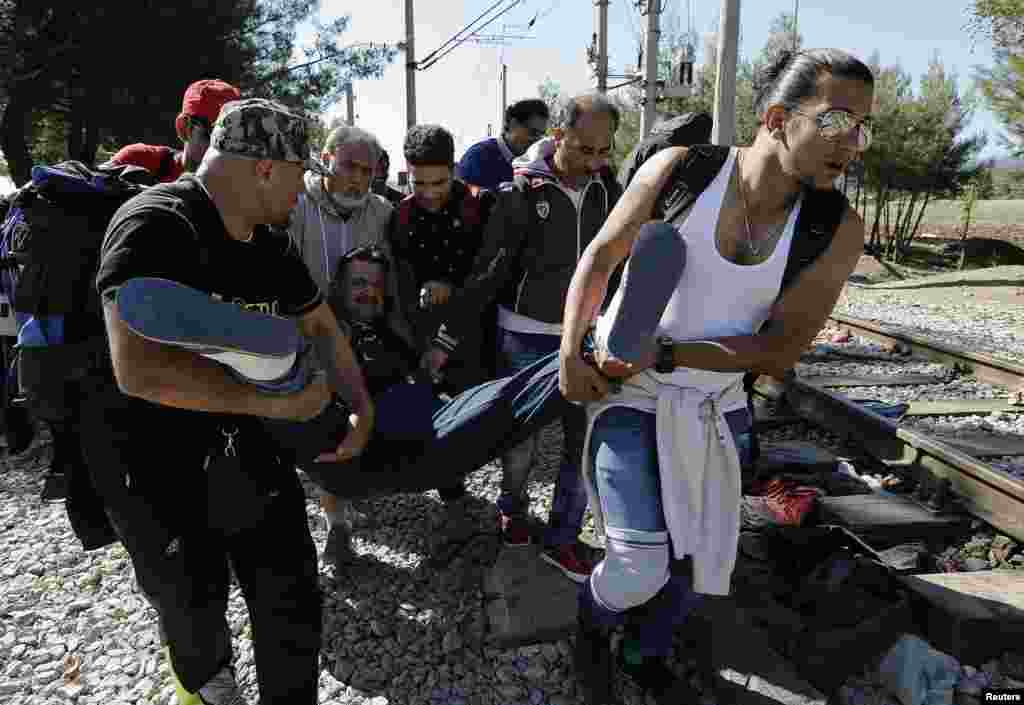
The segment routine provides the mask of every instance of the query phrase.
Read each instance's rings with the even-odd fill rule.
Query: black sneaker
[[[67,475],[59,472],[49,471],[44,475],[43,485],[40,497],[43,502],[57,502],[64,501],[67,496],[68,484]]]
[[[618,665],[622,672],[647,694],[651,695],[659,703],[678,705],[698,705],[701,701],[701,693],[692,686],[688,679],[678,677],[660,657],[643,657],[639,664],[628,663],[624,656],[624,650],[620,650],[618,656]]]
[[[576,679],[580,687],[586,705],[610,705],[614,702],[612,691],[612,658],[609,635],[605,630],[592,628],[584,624],[582,620],[578,620],[575,641],[572,654],[573,667]]]

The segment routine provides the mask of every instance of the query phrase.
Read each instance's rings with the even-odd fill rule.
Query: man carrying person
[[[334,274],[343,255],[356,247],[375,245],[390,259],[389,234],[394,213],[392,205],[383,197],[371,192],[371,180],[379,160],[379,143],[373,135],[358,127],[340,126],[329,134],[322,149],[321,160],[328,173],[307,172],[304,178],[305,192],[300,195],[289,224],[289,232],[311,274],[324,295],[329,291]],[[320,495],[320,505],[330,528],[323,558],[329,562],[342,563],[351,557],[350,540],[351,522],[358,514],[351,502],[325,493]],[[413,343],[411,333],[399,307],[393,305],[387,313],[391,331],[405,339],[407,346]],[[386,275],[390,299],[394,302],[397,292],[393,262]]]
[[[450,301],[422,364],[434,374],[440,373],[478,323],[481,310],[491,301],[498,301],[498,351],[499,376],[508,376],[559,348],[564,299],[580,255],[597,234],[621,192],[607,165],[619,117],[617,108],[601,95],[584,95],[571,100],[563,124],[556,128],[553,137],[540,140],[516,162],[516,181],[503,185],[472,274],[464,288]],[[586,420],[582,408],[572,407],[562,418],[565,445],[541,557],[576,582],[585,581],[592,567],[577,540],[588,501],[581,477],[581,462]],[[500,529],[506,545],[522,545],[530,543],[526,483],[539,446],[536,436],[503,455],[502,491],[498,501]]]
[[[131,165],[145,168],[155,175],[160,182],[173,182],[185,172],[193,172],[198,167],[209,144],[212,125],[216,120],[223,105],[241,97],[237,88],[219,79],[207,79],[194,82],[188,87],[183,97],[181,113],[176,117],[175,128],[183,147],[180,151],[164,146],[157,146],[138,143],[124,146],[107,161],[113,165]]]
[[[114,527],[130,555],[141,589],[159,613],[181,702],[208,705],[242,704],[232,665],[231,636],[226,620],[229,559],[243,592],[254,627],[256,668],[261,700],[265,705],[317,701],[321,608],[315,549],[307,524],[304,494],[292,467],[267,438],[259,418],[307,420],[325,409],[332,389],[349,404],[348,433],[329,459],[338,462],[359,456],[372,432],[375,411],[350,347],[312,277],[286,237],[263,225],[285,225],[303,188],[304,170],[321,168],[309,158],[306,119],[271,101],[253,99],[226,104],[214,125],[208,149],[196,174],[153,188],[127,202],[111,220],[104,243],[96,286],[102,296],[117,387],[93,395],[85,429],[87,460]],[[275,394],[237,380],[213,359],[133,333],[120,315],[116,299],[120,287],[131,280],[148,277],[177,282],[248,309],[293,318],[304,336],[313,341],[326,371],[299,392]]]
[[[502,134],[497,137],[485,139],[470,146],[460,160],[457,170],[457,176],[473,190],[484,189],[497,192],[499,184],[513,180],[513,161],[522,155],[535,143],[545,135],[550,117],[548,106],[542,99],[523,99],[512,104],[506,109]]]
[[[754,104],[760,126],[752,145],[740,148],[705,145],[666,148],[652,156],[639,170],[599,236],[585,249],[566,298],[559,384],[567,400],[587,404],[590,428],[585,456],[586,475],[608,540],[605,557],[581,589],[573,665],[589,705],[612,703],[610,630],[627,625],[618,665],[661,703],[696,702],[698,697],[666,665],[675,630],[706,594],[728,595],[740,527],[740,456],[736,436],[751,426],[742,384],[745,373],[783,377],[821,328],[864,248],[864,223],[833,184],[852,159],[870,145],[874,76],[865,64],[841,50],[821,49],[782,54],[767,70]],[[629,256],[623,281],[644,281],[637,310],[655,314],[645,344],[616,348],[608,324],[627,304],[630,289],[621,287],[596,327],[601,375],[581,360],[578,352],[605,297],[610,274]],[[639,234],[653,216],[672,225],[653,257],[638,255]],[[674,266],[680,269],[685,255],[685,270],[664,288],[661,273]],[[666,294],[660,300],[646,292],[658,289]],[[613,390],[606,375],[620,378]]]

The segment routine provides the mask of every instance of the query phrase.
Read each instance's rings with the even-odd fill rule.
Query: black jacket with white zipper
[[[474,326],[479,326],[480,314],[492,300],[514,313],[548,324],[561,324],[568,288],[582,252],[596,236],[623,191],[607,168],[583,187],[578,209],[550,168],[555,146],[551,138],[540,141],[514,163],[516,180],[501,185],[471,274],[464,287],[446,306],[441,324],[434,337],[434,344],[451,353]]]

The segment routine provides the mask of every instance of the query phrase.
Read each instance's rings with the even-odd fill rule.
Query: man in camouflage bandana
[[[317,698],[321,624],[317,556],[306,518],[305,497],[291,459],[265,435],[261,418],[304,420],[317,416],[335,394],[352,410],[340,446],[316,459],[321,463],[344,462],[361,454],[373,430],[374,408],[349,342],[287,234],[266,227],[285,224],[303,188],[303,172],[322,169],[310,156],[306,139],[307,119],[272,101],[251,99],[225,104],[212,130],[211,142],[196,173],[151,188],[126,203],[111,220],[102,249],[96,285],[101,294],[117,386],[108,394],[95,396],[95,409],[88,409],[87,454],[94,459],[96,485],[112,523],[132,559],[140,588],[159,613],[181,705],[240,705],[244,702],[234,676],[230,633],[225,619],[230,561],[255,624],[256,671],[262,705],[313,703]],[[306,340],[313,342],[326,371],[301,391],[275,395],[231,377],[217,361],[134,333],[119,312],[121,284],[142,278],[169,279],[246,309],[293,319]],[[148,312],[169,326],[198,315],[195,311],[158,310]]]

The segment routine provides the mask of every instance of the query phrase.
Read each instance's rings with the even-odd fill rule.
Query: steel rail
[[[986,464],[948,445],[897,424],[841,396],[791,376],[782,384],[761,381],[756,390],[764,396],[776,399],[784,396],[787,405],[800,416],[815,424],[861,444],[867,453],[889,467],[909,472],[917,482],[932,480],[948,480],[950,489],[960,500],[965,510],[1019,541],[1024,541],[1024,482],[1007,473]]]
[[[1024,366],[987,354],[974,352],[905,332],[895,326],[858,319],[834,313],[828,319],[848,329],[855,334],[881,343],[899,343],[907,346],[914,352],[937,362],[943,363],[963,372],[971,373],[979,380],[1008,387],[1013,392],[1021,390],[1024,385]]]

